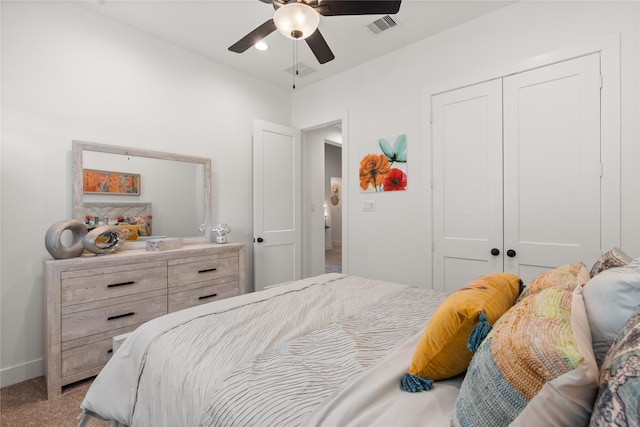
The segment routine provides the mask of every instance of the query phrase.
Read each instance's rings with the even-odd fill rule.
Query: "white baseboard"
[[[44,366],[43,359],[41,358],[19,365],[2,369],[0,372],[0,387],[3,387],[11,385],[44,375]]]

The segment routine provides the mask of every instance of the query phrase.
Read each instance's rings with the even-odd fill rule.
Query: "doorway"
[[[347,227],[343,223],[343,218],[347,208],[347,188],[342,188],[339,195],[340,207],[331,204],[331,178],[342,179],[344,149],[342,149],[343,142],[343,128],[344,118],[302,130],[302,170],[303,180],[302,203],[303,277],[310,277],[337,271],[344,272],[348,271],[346,252],[346,240]]]
[[[324,181],[325,185],[324,196],[325,240],[325,273],[342,272],[342,200],[343,196],[342,191],[342,144],[325,138],[324,153],[325,164],[324,171]]]

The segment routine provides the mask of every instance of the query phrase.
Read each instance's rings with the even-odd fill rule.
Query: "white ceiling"
[[[90,0],[80,3],[93,10],[152,35],[229,66],[237,70],[283,88],[292,89],[292,74],[284,70],[291,69],[293,62],[293,41],[286,38],[276,31],[265,39],[271,49],[262,52],[252,48],[241,54],[228,51],[228,47],[271,17],[274,11],[272,5],[256,0],[140,0]],[[376,36],[365,27],[383,15],[321,17],[319,28],[335,56],[333,61],[320,65],[304,41],[298,47],[299,62],[316,71],[296,80],[296,87],[300,88],[341,72],[372,59],[512,3],[514,1],[454,0],[441,1],[425,0],[403,0],[399,12],[391,16],[398,25]]]

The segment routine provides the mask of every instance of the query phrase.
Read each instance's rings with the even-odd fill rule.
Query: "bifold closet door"
[[[502,108],[501,79],[491,81],[432,96],[433,168],[432,195],[433,199],[433,249],[434,289],[451,292],[482,275],[503,270],[502,246],[503,242],[502,147]]]
[[[514,250],[512,257],[505,257],[505,270],[519,275],[527,282],[551,267],[581,261],[589,265],[600,255],[600,186],[601,172],[600,149],[600,54],[592,54],[504,78],[504,250]]]

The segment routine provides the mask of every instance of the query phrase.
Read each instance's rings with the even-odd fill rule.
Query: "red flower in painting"
[[[394,191],[405,190],[407,185],[407,177],[405,173],[401,170],[396,168],[392,168],[387,175],[384,180],[383,185],[384,191]]]

